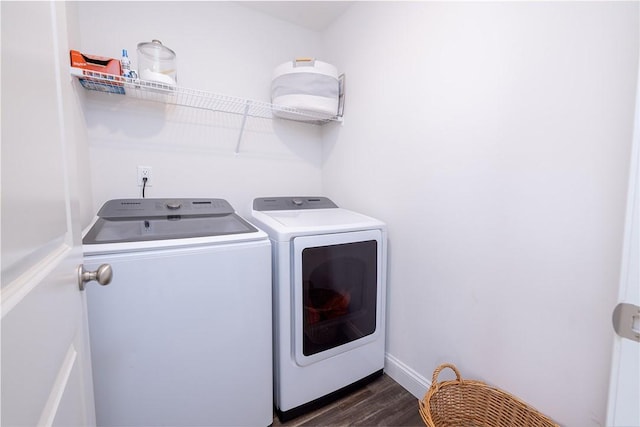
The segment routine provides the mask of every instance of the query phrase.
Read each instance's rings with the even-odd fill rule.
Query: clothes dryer
[[[85,266],[92,271],[105,262],[112,266],[113,279],[109,286],[101,287],[91,283],[86,286],[97,422],[98,426],[269,426],[273,422],[272,382],[271,249],[267,235],[237,215],[229,203],[221,199],[121,199],[106,202],[83,240]]]
[[[266,197],[253,200],[252,221],[269,234],[272,243],[273,261],[274,319],[274,398],[277,414],[282,421],[289,420],[313,408],[324,404],[381,375],[383,371],[385,350],[385,311],[387,232],[385,224],[373,218],[341,208],[326,197]]]

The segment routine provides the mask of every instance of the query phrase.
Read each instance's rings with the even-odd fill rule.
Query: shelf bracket
[[[244,112],[241,125],[240,131],[238,137],[235,153],[237,155],[239,154],[239,150],[246,122],[247,117],[251,104],[251,100],[246,100]]]

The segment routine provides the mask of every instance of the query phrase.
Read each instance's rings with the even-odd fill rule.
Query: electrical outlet
[[[150,166],[138,166],[137,169],[137,183],[139,187],[143,187],[143,178],[147,178],[146,184],[146,188],[152,186],[153,182],[152,175],[152,167]]]

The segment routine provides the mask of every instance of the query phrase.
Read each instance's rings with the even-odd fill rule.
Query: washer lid
[[[83,244],[96,244],[130,242],[214,236],[257,232],[255,228],[235,213],[232,206],[224,199],[117,199],[106,202],[98,213],[99,217],[83,239]]]

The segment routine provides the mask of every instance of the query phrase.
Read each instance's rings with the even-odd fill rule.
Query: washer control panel
[[[253,233],[258,231],[255,227],[236,214],[232,206],[224,199],[114,199],[105,203],[98,213],[98,217],[83,238],[83,245],[94,244],[121,243],[218,236],[234,234]]]
[[[105,203],[98,213],[99,218],[111,219],[163,217],[174,215],[179,215],[183,217],[196,216],[228,215],[234,213],[233,208],[225,199],[114,199]]]

